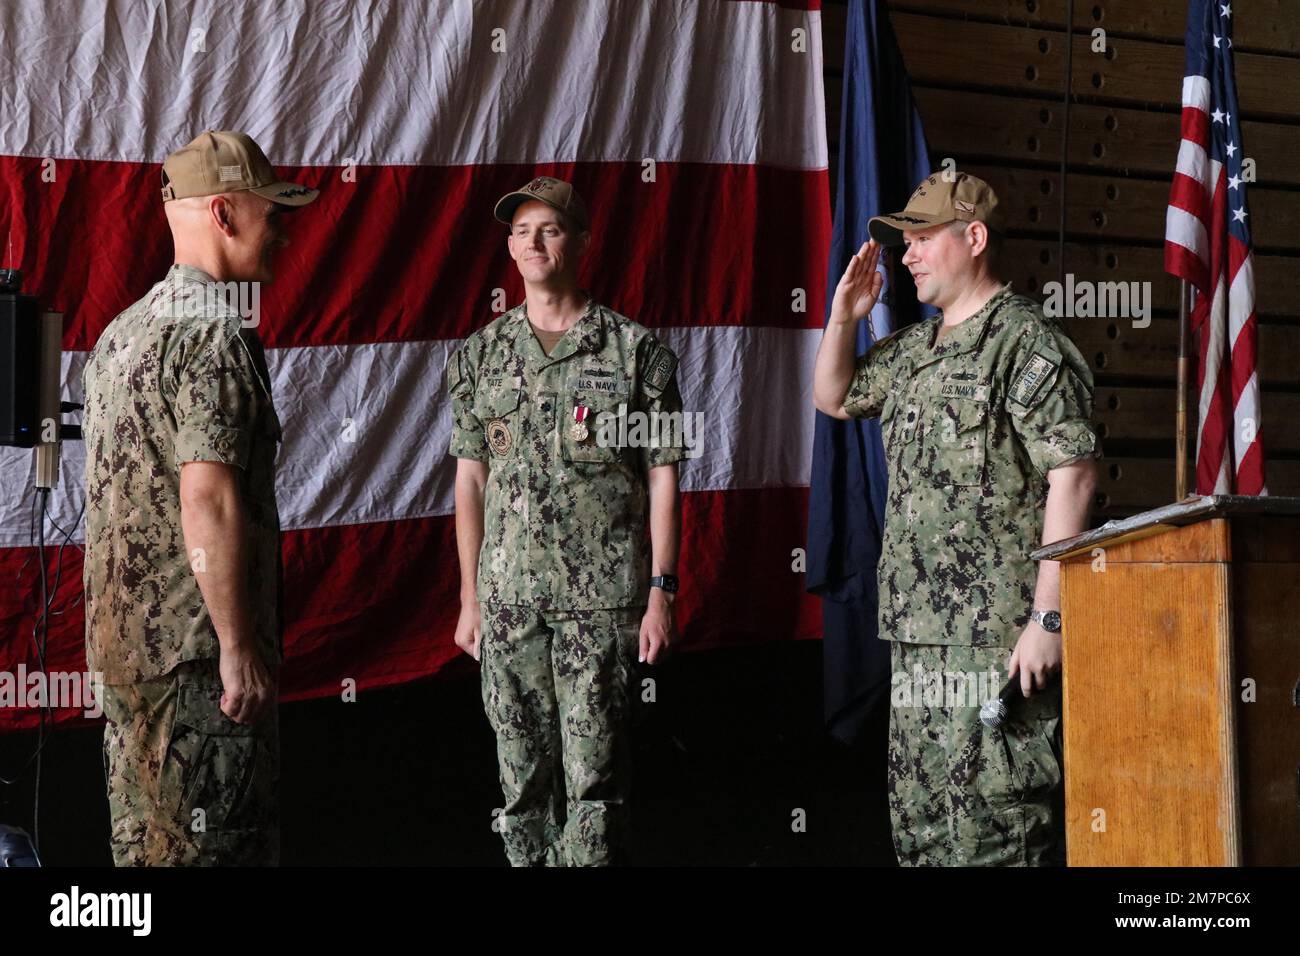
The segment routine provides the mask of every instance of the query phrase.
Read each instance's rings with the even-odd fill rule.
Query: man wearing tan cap
[[[868,226],[872,237],[851,260],[836,290],[815,368],[814,395],[817,409],[836,418],[880,417],[889,485],[879,577],[879,637],[891,641],[892,686],[888,774],[895,849],[902,865],[1038,865],[1062,862],[1059,668],[1061,659],[1058,565],[1044,561],[1036,568],[1027,555],[1040,544],[1086,529],[1099,446],[1091,425],[1092,377],[1086,363],[1061,327],[998,278],[996,253],[1004,226],[997,198],[987,183],[967,173],[931,175],[918,186],[903,212],[875,217]],[[877,268],[882,245],[905,247],[901,260],[914,278],[919,300],[939,307],[940,314],[880,340],[855,361],[856,323],[872,311],[884,281]],[[980,722],[980,705],[999,692],[1010,676],[1024,693],[1000,728],[990,730]]]
[[[579,287],[577,267],[591,240],[586,207],[569,182],[539,176],[497,202],[495,216],[510,226],[507,247],[525,283],[525,301],[471,336],[450,357],[446,375],[455,418],[449,452],[457,458],[456,527],[461,570],[461,611],[455,641],[481,663],[484,706],[496,736],[504,804],[494,820],[512,865],[603,865],[622,861],[627,829],[629,687],[637,661],[655,663],[674,638],[673,608],[680,516],[676,463],[687,454],[677,433],[635,441],[636,430],[612,428],[620,417],[681,415],[675,355],[647,329],[595,301]]]
[[[105,750],[113,857],[117,865],[272,864],[278,861],[278,732],[276,678],[281,653],[279,523],[274,490],[274,465],[280,433],[257,324],[258,283],[272,281],[274,256],[285,244],[279,214],[316,199],[316,190],[280,180],[256,142],[241,132],[205,132],[166,159],[162,172],[162,199],[174,242],[175,263],[161,282],[107,325],[84,371],[87,513],[84,577],[89,669],[104,674]]]

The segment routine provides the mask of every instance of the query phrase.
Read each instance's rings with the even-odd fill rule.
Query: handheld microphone
[[[991,729],[997,729],[1006,721],[1010,713],[1010,707],[1023,698],[1019,673],[1007,682],[996,698],[985,702],[980,709],[980,720],[983,725]],[[1037,692],[1041,693],[1049,689],[1057,678],[1054,674],[1048,681],[1046,687]]]

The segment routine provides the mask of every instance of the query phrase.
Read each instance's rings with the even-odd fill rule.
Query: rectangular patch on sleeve
[[[1058,369],[1060,364],[1036,352],[1025,366],[1010,389],[1008,395],[1009,400],[1026,407],[1030,406],[1044,385]]]
[[[662,391],[670,382],[677,363],[675,355],[666,346],[660,345],[650,360],[645,377],[646,383],[657,391]]]
[[[449,393],[455,393],[461,382],[463,377],[461,363],[461,355],[459,349],[453,351],[449,358],[446,369],[446,382]]]

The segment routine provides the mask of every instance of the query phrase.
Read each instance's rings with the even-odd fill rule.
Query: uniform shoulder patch
[[[1008,400],[1026,408],[1032,408],[1045,387],[1052,379],[1063,361],[1060,353],[1045,345],[1040,344],[1035,346],[1028,359],[1018,370],[1008,393]]]
[[[447,362],[445,378],[448,392],[454,394],[457,390],[463,378],[462,367],[462,358],[460,348],[452,351]]]
[[[661,392],[667,387],[672,378],[678,361],[676,355],[666,346],[660,343],[656,346],[649,359],[644,378],[646,384],[656,392]]]

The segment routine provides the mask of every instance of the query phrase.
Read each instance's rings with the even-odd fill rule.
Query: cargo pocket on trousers
[[[1062,767],[1059,747],[1056,740],[1056,730],[1060,722],[1059,716],[1051,718],[1032,717],[1024,721],[1010,720],[997,730],[989,731],[995,737],[1007,770],[1004,778],[991,788],[988,797],[993,806],[1008,807],[1019,804],[1045,802],[1049,800],[1052,792],[1062,782]]]
[[[268,744],[261,732],[262,725],[240,725],[220,711],[221,681],[215,673],[198,675],[179,684],[172,740],[168,750],[168,759],[174,761],[180,777],[180,791],[176,812],[178,821],[193,835],[249,825],[251,785],[259,764],[265,761]]]

